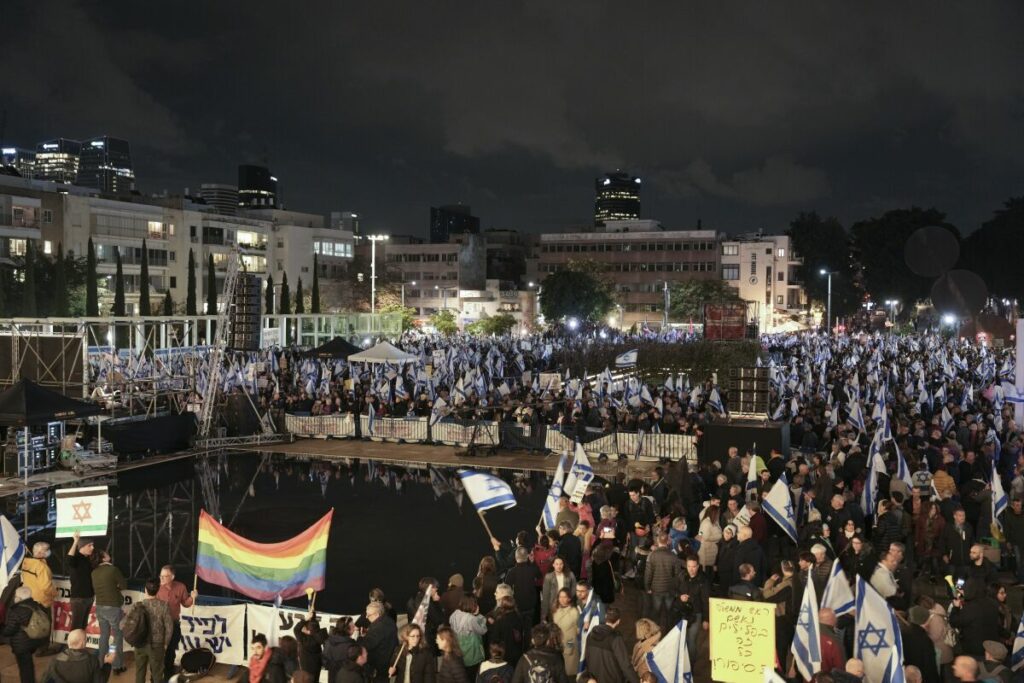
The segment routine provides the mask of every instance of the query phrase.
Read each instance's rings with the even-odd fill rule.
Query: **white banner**
[[[427,440],[428,428],[428,418],[375,418],[373,426],[373,433],[370,434],[369,417],[363,413],[360,417],[363,438],[368,438],[374,440],[383,440],[407,442],[422,442]]]
[[[76,531],[85,536],[106,536],[109,510],[108,490],[105,485],[79,488],[61,488],[55,492],[56,508],[56,538],[71,538]]]
[[[305,611],[287,607],[275,608],[271,605],[249,604],[247,614],[248,626],[247,641],[251,642],[253,636],[262,633],[267,639],[269,646],[277,646],[279,638],[284,635],[294,635],[294,629],[298,622],[305,617]],[[319,625],[330,633],[341,615],[325,613],[317,613],[317,618]],[[325,667],[321,672],[320,683],[327,683],[328,672]],[[352,615],[353,620],[357,619],[359,615]]]
[[[70,584],[69,579],[54,579],[54,585],[57,590],[57,595],[52,606],[53,618],[53,628],[51,634],[51,642],[66,644],[68,635],[71,629]],[[91,609],[87,625],[87,648],[98,649],[100,629],[95,614],[95,604]],[[135,602],[143,600],[143,592],[127,590],[122,592],[125,610]],[[132,646],[125,642],[123,651],[133,651]]]
[[[500,441],[499,426],[497,422],[483,421],[476,423],[476,427],[472,424],[465,425],[455,422],[441,421],[431,426],[431,435],[434,442],[465,447],[472,443],[476,445],[499,445]]]
[[[354,416],[350,413],[319,416],[301,416],[286,414],[285,419],[285,427],[288,432],[297,436],[312,437],[324,437],[328,436],[339,438],[355,436],[355,423]]]
[[[246,646],[247,642],[245,624],[247,604],[215,606],[196,606],[192,608],[182,608],[179,621],[182,638],[176,654],[177,661],[184,652],[199,648],[206,648],[212,651],[218,663],[237,665],[245,665],[247,661],[246,654]]]

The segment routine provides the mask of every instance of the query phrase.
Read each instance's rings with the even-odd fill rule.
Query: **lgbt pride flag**
[[[204,510],[200,514],[196,566],[198,577],[210,583],[227,587],[241,594],[262,601],[271,601],[277,598],[286,599],[303,596],[307,587],[320,592],[325,586],[326,551],[333,509],[316,523],[294,538],[276,543],[256,543],[227,530]]]

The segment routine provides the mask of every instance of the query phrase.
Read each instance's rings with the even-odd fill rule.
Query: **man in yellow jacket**
[[[22,585],[31,590],[32,599],[47,610],[52,615],[52,605],[57,592],[53,582],[52,573],[47,561],[51,553],[49,544],[44,542],[38,542],[33,545],[31,557],[26,557],[23,561],[21,572]],[[36,653],[41,655],[50,653],[47,646]]]

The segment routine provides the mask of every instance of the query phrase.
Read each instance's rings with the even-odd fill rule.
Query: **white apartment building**
[[[450,309],[462,313],[464,300],[478,298],[476,293],[486,289],[486,245],[482,236],[471,234],[459,235],[460,240],[446,243],[401,243],[386,241],[377,243],[377,268],[387,267],[389,271],[397,272],[400,283],[404,285],[406,306],[416,309],[419,317],[425,318],[442,309]]]
[[[802,284],[796,277],[796,269],[802,262],[791,248],[789,237],[785,235],[769,235],[754,233],[724,239],[721,243],[721,265],[720,270],[722,279],[738,289],[740,297],[748,302],[749,319],[757,322],[760,333],[768,333],[782,329],[788,323],[791,327],[795,318],[802,319],[807,313],[807,297]]]

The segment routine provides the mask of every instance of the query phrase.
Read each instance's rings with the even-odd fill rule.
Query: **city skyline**
[[[184,4],[179,12],[157,19],[148,7],[119,3],[92,8],[71,1],[43,5],[15,2],[9,10],[11,74],[0,86],[0,107],[8,112],[2,144],[28,148],[52,138],[87,139],[98,131],[129,141],[142,192],[197,190],[202,183],[234,184],[238,164],[266,164],[280,180],[280,197],[289,208],[326,214],[333,210],[357,211],[367,231],[426,234],[430,206],[461,203],[472,206],[483,227],[548,232],[592,222],[594,178],[619,168],[644,178],[642,216],[682,230],[702,224],[725,232],[782,231],[801,210],[838,216],[845,225],[895,208],[935,206],[965,233],[971,232],[1009,197],[1020,193],[1024,135],[1017,119],[1021,89],[1014,76],[1024,57],[1014,31],[1024,10],[1011,3],[923,9],[909,5],[878,12],[833,5],[777,16],[764,9],[673,7],[632,12],[604,2],[487,8],[407,5],[400,13],[378,7],[323,6],[271,22],[258,6]]]

